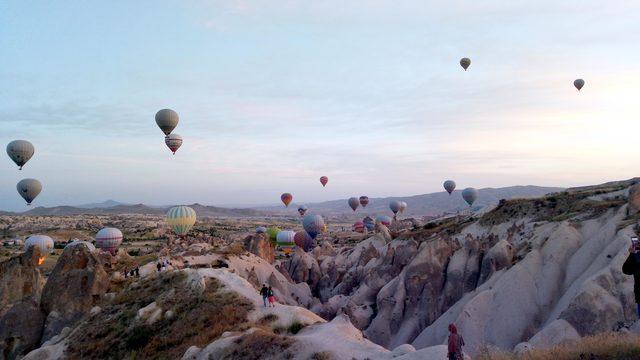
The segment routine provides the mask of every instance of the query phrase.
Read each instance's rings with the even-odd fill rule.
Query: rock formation
[[[247,236],[244,241],[244,245],[246,250],[262,258],[268,262],[273,264],[275,260],[275,251],[268,238],[266,234],[261,233]]]

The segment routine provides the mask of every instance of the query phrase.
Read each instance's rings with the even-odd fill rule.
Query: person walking
[[[260,295],[262,296],[264,307],[267,307],[267,303],[268,293],[269,289],[266,286],[266,284],[263,284],[261,289],[260,291]]]
[[[139,270],[139,266],[136,266],[135,271],[135,276],[138,277],[140,276]]]
[[[275,307],[275,298],[274,293],[271,286],[269,286],[267,294],[268,295],[268,299],[270,307]]]
[[[161,265],[160,261],[159,261],[156,266],[157,267],[157,271],[160,272],[161,272],[162,265]]]
[[[448,360],[464,360],[464,358],[462,350],[462,346],[464,346],[464,341],[461,335],[458,334],[457,328],[453,323],[449,325],[448,329],[450,333],[448,339]]]
[[[634,294],[637,310],[638,317],[640,317],[640,253],[638,250],[638,241],[635,236],[632,240],[632,244],[629,248],[629,255],[622,267],[622,271],[624,274],[633,276],[634,280]]]
[[[124,278],[126,279],[128,276],[128,271],[125,267],[124,269]]]

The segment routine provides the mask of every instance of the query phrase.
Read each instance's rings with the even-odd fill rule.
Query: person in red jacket
[[[458,334],[457,328],[454,324],[450,324],[448,328],[450,333],[448,339],[448,360],[463,360],[464,358],[462,350],[462,346],[464,346],[464,341],[461,335]]]

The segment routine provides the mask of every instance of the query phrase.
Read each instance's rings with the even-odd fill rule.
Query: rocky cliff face
[[[271,245],[268,239],[266,234],[254,234],[246,237],[244,241],[244,245],[246,250],[262,258],[272,264],[274,263],[275,259],[275,250]]]
[[[579,337],[612,330],[635,319],[631,277],[622,274],[621,267],[628,254],[627,249],[638,215],[628,210],[627,195],[632,182],[619,182],[550,195],[540,199],[504,201],[495,209],[481,216],[440,219],[418,230],[406,231],[387,244],[381,238],[373,237],[333,256],[296,253],[285,266],[294,281],[305,281],[321,302],[312,309],[328,320],[343,313],[374,342],[391,349],[408,342],[419,348],[442,344],[446,341],[448,323],[456,323],[472,352],[482,345],[491,345],[510,350],[520,343],[529,341],[536,346],[544,346],[546,340],[558,341],[557,333]],[[637,201],[634,191],[628,200],[633,207]]]
[[[41,308],[47,316],[42,340],[47,340],[60,332],[63,328],[72,324],[89,312],[105,293],[109,286],[109,278],[98,257],[85,246],[68,246],[64,251],[48,279],[42,293]]]
[[[39,250],[32,246],[28,251],[18,256],[12,258],[4,262],[0,263],[0,309],[4,308],[8,305],[15,302],[23,300],[31,300],[38,301],[44,284],[44,280],[38,269],[38,260],[40,256]]]

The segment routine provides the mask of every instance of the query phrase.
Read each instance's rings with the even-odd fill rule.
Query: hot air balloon
[[[460,60],[460,64],[463,68],[466,71],[469,66],[470,66],[471,62],[471,60],[470,59],[465,57]]]
[[[366,196],[360,196],[359,199],[360,204],[364,209],[369,202],[369,198]]]
[[[401,202],[396,200],[389,202],[389,207],[394,214],[396,214],[400,211],[401,207]]]
[[[352,209],[355,212],[359,205],[359,201],[358,198],[354,197],[352,197],[348,199],[348,204]]]
[[[315,239],[319,233],[325,231],[325,223],[323,218],[319,215],[311,214],[307,214],[303,219],[303,226],[306,232],[310,235],[312,239]]]
[[[375,228],[375,220],[368,216],[363,219],[363,223],[365,227],[368,231],[373,231]]]
[[[309,251],[312,250],[315,245],[314,239],[305,231],[303,230],[295,233],[294,239],[294,243],[305,251]]]
[[[24,245],[25,251],[34,246],[38,248],[40,252],[40,257],[38,263],[40,266],[44,261],[45,257],[51,252],[54,247],[54,241],[49,236],[43,235],[33,235],[28,237]]]
[[[257,227],[255,231],[259,234],[266,233],[267,229],[266,227],[260,226],[261,227]]]
[[[25,140],[14,140],[7,145],[6,151],[9,157],[18,165],[20,170],[22,170],[22,168],[29,160],[33,155],[35,150],[33,145],[29,142]]]
[[[183,142],[183,140],[181,136],[177,134],[170,134],[165,137],[165,143],[167,146],[173,153],[175,155],[176,151],[180,148]]]
[[[178,124],[179,120],[178,114],[174,111],[170,109],[162,109],[156,113],[155,118],[157,124],[162,131],[165,135],[169,135],[175,128]]]
[[[446,180],[443,185],[445,189],[449,194],[450,196],[453,191],[454,191],[456,187],[456,183],[452,180]]]
[[[577,88],[579,92],[584,85],[585,85],[585,81],[582,79],[575,79],[573,83],[576,88]]]
[[[277,240],[277,234],[282,230],[277,227],[270,227],[268,228],[267,228],[266,232],[272,245],[275,247]]]
[[[170,226],[175,234],[182,237],[186,236],[196,222],[196,212],[192,208],[185,206],[177,206],[172,208],[167,212],[166,217],[167,224]]]
[[[285,254],[292,252],[295,245],[294,238],[296,232],[289,230],[283,230],[278,233],[276,237],[277,245]]]
[[[123,236],[122,232],[118,229],[110,227],[107,227],[100,230],[96,235],[96,239],[95,243],[97,248],[108,252],[112,255],[115,255],[117,252],[118,247],[119,247],[123,240]]]
[[[407,207],[407,203],[403,201],[400,202],[400,207],[399,211],[402,215],[403,214]]]
[[[462,196],[465,201],[471,206],[476,200],[478,196],[478,191],[474,188],[467,188],[462,191]]]
[[[327,176],[323,176],[321,177],[320,178],[320,183],[321,183],[324,188],[328,182],[328,178]]]
[[[287,193],[283,193],[281,196],[281,200],[285,205],[287,208],[290,202],[291,204],[291,202],[293,198],[291,194]]]
[[[384,215],[378,215],[380,216],[376,217],[376,222],[378,222],[388,227],[390,226],[392,222],[392,218],[388,216]]]
[[[359,220],[355,222],[352,227],[353,231],[360,233],[363,233],[365,229],[365,225],[364,225],[363,221]]]
[[[29,206],[33,200],[38,196],[42,189],[42,184],[38,180],[34,179],[22,179],[17,185],[17,190],[20,195],[25,199]]]
[[[305,205],[302,205],[298,207],[298,211],[301,216],[304,216],[308,209],[309,208]]]

